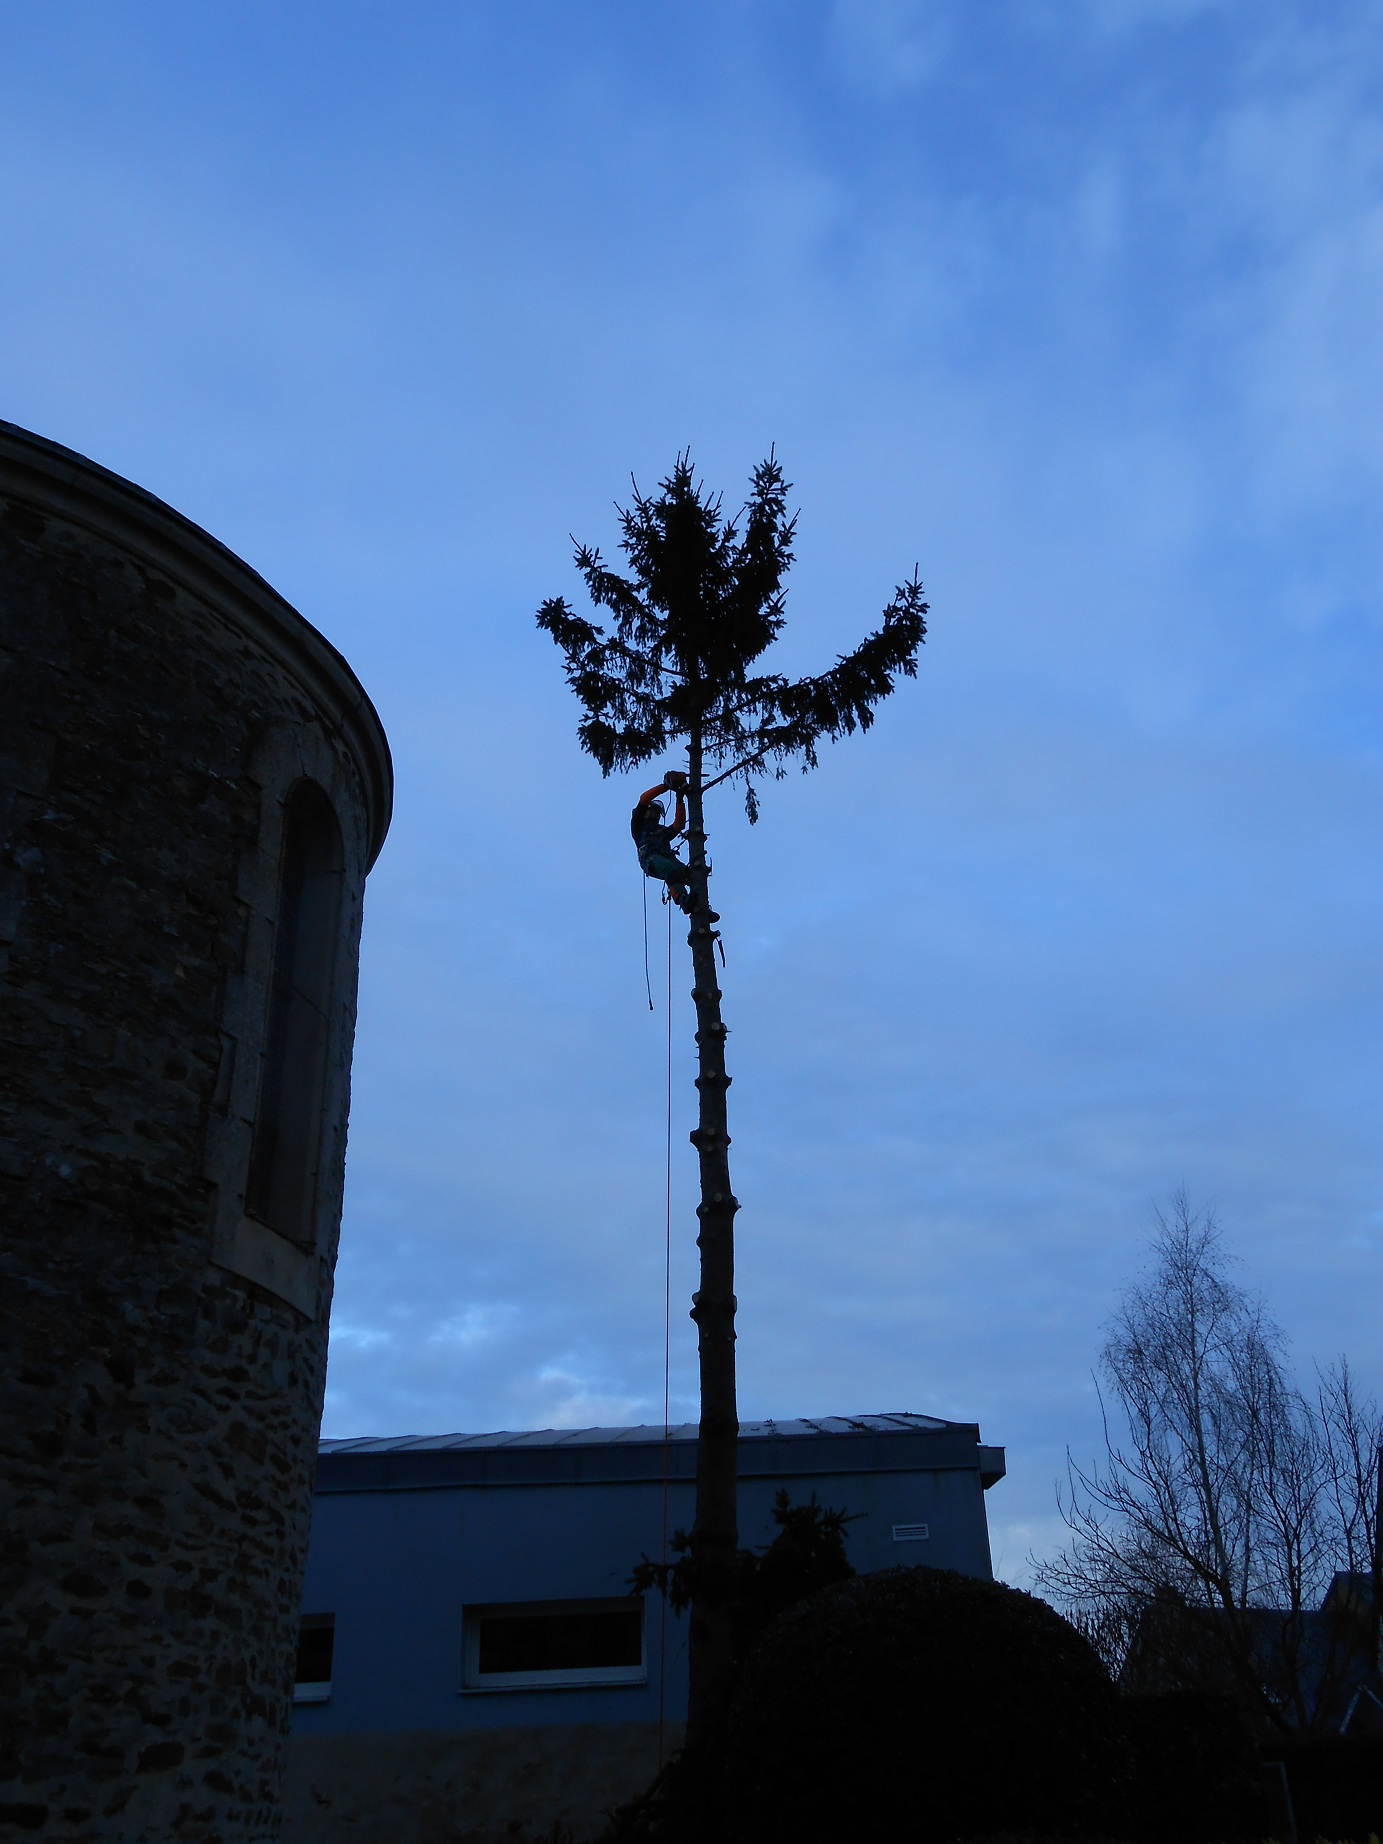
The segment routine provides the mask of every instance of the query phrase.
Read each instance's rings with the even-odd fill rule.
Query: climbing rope
[[[668,1561],[668,1527],[670,1436],[671,1225],[672,1173],[672,904],[667,903],[666,1014],[666,1131],[665,1176],[663,1438],[662,1449],[661,1538],[660,1562],[664,1573],[664,1591],[661,1597],[658,1739],[659,1772],[664,1762],[665,1697],[668,1595],[666,1589],[666,1572]]]
[[[663,1410],[660,1562],[664,1586],[661,1596],[658,1705],[658,1760],[660,1773],[664,1760],[668,1588],[667,1577],[669,1542],[671,1282],[673,1025],[672,1021],[673,975],[673,907],[665,890],[663,899],[667,912],[665,1012],[665,1193],[663,1303],[664,1312],[663,1391]],[[647,896],[648,878],[640,878],[643,890],[643,936],[646,991],[650,1012],[655,1011],[651,987]]]
[[[649,1009],[652,1013],[655,1009],[651,992],[651,984],[649,968],[648,920],[647,909],[647,877],[640,877],[643,895],[643,940],[646,987]]]

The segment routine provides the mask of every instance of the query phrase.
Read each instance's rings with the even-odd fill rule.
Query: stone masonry
[[[164,504],[67,450],[0,423],[0,1837],[233,1844],[275,1837],[340,1209],[362,887],[388,823],[392,772],[379,720],[343,659],[249,568]],[[266,1048],[286,806],[306,781],[324,793],[340,827],[340,925],[331,965],[311,1224],[292,1238],[245,1214],[244,1197]]]

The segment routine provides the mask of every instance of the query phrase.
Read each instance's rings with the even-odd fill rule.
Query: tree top
[[[574,557],[594,607],[611,612],[604,627],[575,613],[561,596],[544,601],[536,617],[564,654],[568,681],[584,708],[579,741],[606,774],[640,765],[681,739],[697,743],[717,779],[742,778],[751,821],[758,811],[751,779],[771,768],[780,778],[789,759],[799,758],[804,772],[817,764],[817,744],[871,727],[876,704],[893,689],[897,675],[914,676],[928,609],[917,574],[897,587],[878,628],[821,675],[797,680],[752,671],[785,624],[784,578],[792,562],[796,515],[788,515],[783,469],[772,452],[754,471],[748,502],[734,518],[724,517],[721,498],[698,481],[686,452],[651,497],[634,488],[632,503],[619,510],[628,575],[608,569],[598,549],[578,544]]]

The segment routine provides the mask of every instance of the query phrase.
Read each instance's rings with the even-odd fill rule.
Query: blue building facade
[[[667,1612],[659,1595],[630,1596],[629,1576],[642,1556],[659,1557],[665,1535],[692,1522],[697,1429],[657,1427],[322,1442],[303,1608],[287,1838],[327,1837],[334,1821],[364,1838],[404,1820],[397,1788],[422,1778],[436,1795],[445,1763],[452,1788],[477,1782],[476,1762],[499,1749],[533,1795],[551,1783],[527,1817],[535,1830],[556,1818],[579,1826],[581,1799],[609,1804],[638,1790],[679,1733],[687,1699],[686,1621]],[[1004,1474],[1003,1449],[982,1444],[977,1426],[902,1413],[744,1424],[739,1445],[741,1543],[756,1548],[772,1540],[777,1492],[846,1510],[849,1559],[859,1573],[919,1562],[987,1578],[992,1574],[983,1492]],[[370,1774],[394,1788],[395,1810],[371,1816]]]

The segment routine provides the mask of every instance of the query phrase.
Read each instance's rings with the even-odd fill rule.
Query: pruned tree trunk
[[[869,730],[876,706],[901,676],[914,677],[928,611],[918,574],[896,588],[877,629],[823,674],[791,682],[758,666],[785,623],[783,579],[791,563],[796,519],[787,509],[788,484],[773,452],[754,470],[751,494],[741,517],[723,518],[720,497],[703,489],[685,452],[652,499],[635,490],[633,505],[619,515],[631,578],[608,569],[598,550],[581,544],[575,558],[595,608],[611,611],[610,631],[575,613],[561,596],[543,601],[537,619],[563,652],[568,682],[584,707],[579,739],[606,775],[651,761],[684,738],[688,746],[690,929],[697,1020],[699,1121],[691,1136],[700,1160],[700,1284],[691,1313],[698,1326],[701,1406],[694,1524],[684,1581],[691,1593],[689,1745],[698,1748],[712,1739],[730,1692],[734,1662],[733,1596],[737,1561],[737,1419],[735,1376],[734,1221],[738,1206],[730,1189],[724,1051],[704,829],[705,763],[716,769],[709,786],[741,779],[751,822],[758,811],[753,779],[793,761],[815,768],[820,743]]]
[[[697,1325],[701,1408],[692,1548],[698,1586],[690,1609],[688,1747],[695,1748],[713,1733],[728,1698],[734,1665],[731,1595],[737,1546],[737,1413],[735,1356],[734,1221],[738,1206],[731,1190],[728,1155],[725,1037],[716,972],[716,934],[709,896],[702,791],[703,769],[700,735],[690,740],[688,859],[693,902],[690,930],[697,1028],[699,1123],[690,1136],[699,1156],[700,1194],[699,1216],[700,1284],[690,1314]]]

